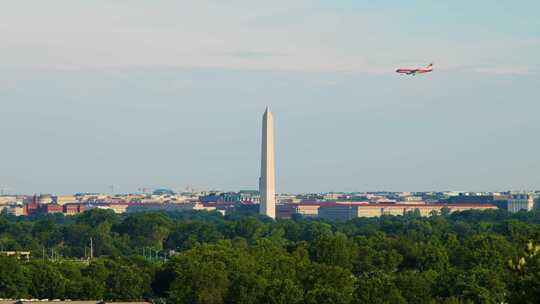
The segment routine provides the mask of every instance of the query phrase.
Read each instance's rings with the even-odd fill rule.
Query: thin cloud
[[[475,72],[496,75],[535,75],[539,74],[540,70],[539,66],[494,66],[492,67],[479,67],[474,69]]]
[[[525,38],[501,40],[497,37],[465,43],[457,38],[449,39],[443,36],[404,35],[407,27],[397,28],[381,21],[393,17],[387,10],[371,11],[358,7],[347,12],[325,8],[303,0],[292,3],[281,0],[267,4],[254,4],[248,1],[236,0],[227,3],[211,0],[192,2],[173,1],[155,5],[139,2],[98,0],[90,7],[76,2],[64,0],[59,2],[38,4],[35,10],[29,11],[25,5],[17,3],[7,5],[0,13],[0,38],[0,64],[4,66],[16,66],[58,68],[87,68],[152,66],[245,69],[318,72],[342,72],[385,73],[403,65],[422,66],[434,60],[437,69],[447,69],[464,64],[471,64],[469,71],[492,73],[534,74],[539,70],[527,67],[515,69],[506,61],[510,55],[517,54],[522,62],[533,59],[540,47],[538,39]],[[495,62],[501,67],[475,66],[478,60]]]
[[[264,58],[280,56],[284,56],[289,55],[285,53],[266,51],[252,51],[246,50],[244,51],[236,51],[223,53],[224,55],[234,57],[247,58],[251,58],[255,59],[260,58]]]

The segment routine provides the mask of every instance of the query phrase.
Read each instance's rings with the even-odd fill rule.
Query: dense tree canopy
[[[510,214],[504,211],[469,211],[423,218],[413,213],[403,216],[364,219],[360,218],[340,223],[302,219],[272,221],[245,210],[241,213],[225,217],[217,213],[198,212],[188,213],[143,213],[119,215],[103,210],[92,210],[78,216],[12,217],[4,214],[0,216],[0,245],[3,251],[31,251],[30,261],[0,254],[0,298],[114,299],[118,300],[159,299],[172,303],[481,303],[536,303],[540,297],[540,212]],[[91,250],[94,258],[89,260]]]

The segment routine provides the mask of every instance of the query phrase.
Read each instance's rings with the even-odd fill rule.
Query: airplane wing
[[[409,73],[415,71],[411,69],[397,69],[396,72],[399,73]]]
[[[397,69],[396,72],[399,73],[407,74],[408,75],[416,73],[419,70],[415,69]]]

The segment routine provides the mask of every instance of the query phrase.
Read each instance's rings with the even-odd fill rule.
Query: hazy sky
[[[261,116],[267,104],[273,109],[276,126],[277,187],[280,192],[376,190],[477,190],[540,189],[540,1],[376,1],[343,0],[325,1],[286,1],[208,0],[186,1],[97,0],[3,1],[0,14],[0,185],[19,193],[69,193],[87,191],[108,191],[109,184],[122,193],[157,187],[236,190],[256,188],[259,171]],[[421,66],[434,61],[436,70],[430,75],[407,77],[393,72],[397,67]]]

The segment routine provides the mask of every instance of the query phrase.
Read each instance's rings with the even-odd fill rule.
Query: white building
[[[515,194],[510,196],[508,200],[507,209],[510,212],[515,213],[521,211],[519,210],[531,211],[534,207],[534,198],[532,195],[524,194]]]

